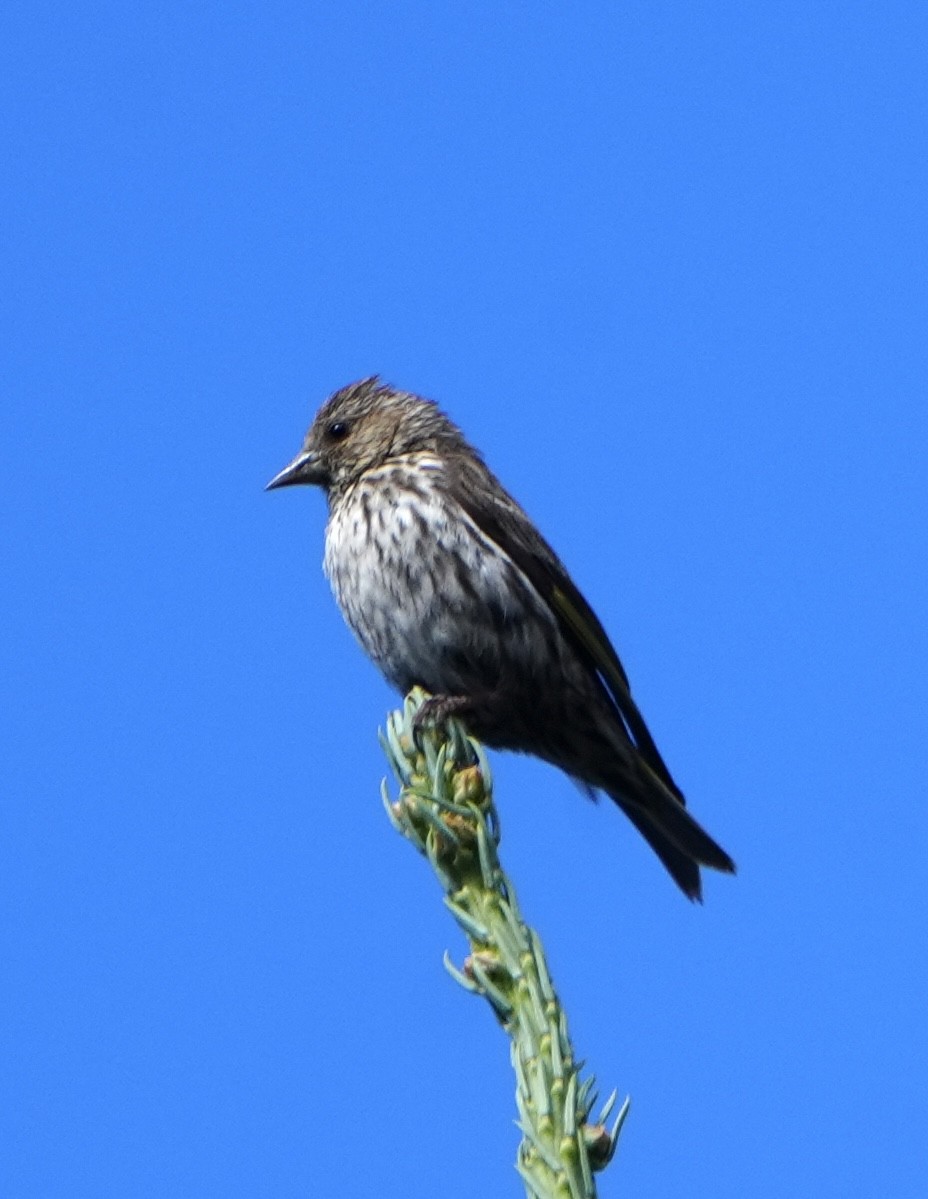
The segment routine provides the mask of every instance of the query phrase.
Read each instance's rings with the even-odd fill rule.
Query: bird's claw
[[[412,731],[413,739],[418,750],[424,752],[422,737],[425,731],[441,724],[451,716],[459,715],[468,705],[467,697],[447,695],[438,695],[430,697],[421,704],[412,721]]]

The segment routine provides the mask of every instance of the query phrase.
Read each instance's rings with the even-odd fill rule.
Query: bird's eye
[[[332,439],[337,441],[342,440],[346,437],[350,429],[349,423],[345,421],[335,421],[329,425],[327,432]]]

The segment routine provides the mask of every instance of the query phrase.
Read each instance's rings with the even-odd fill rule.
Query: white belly
[[[377,504],[369,504],[370,491],[357,487],[335,506],[327,526],[324,568],[344,617],[367,653],[395,686],[404,691],[416,682],[436,693],[454,694],[492,687],[502,674],[530,672],[539,633],[556,637],[553,616],[523,574],[493,542],[486,538],[458,507],[450,520],[445,496],[438,489],[426,489],[423,497],[393,484],[379,489]]]

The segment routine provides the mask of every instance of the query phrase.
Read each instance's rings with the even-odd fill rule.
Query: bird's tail
[[[700,865],[733,874],[736,868],[732,859],[689,813],[683,803],[640,758],[639,765],[646,777],[640,781],[644,784],[633,798],[626,787],[610,791],[611,796],[649,843],[679,887],[690,899],[701,900]]]

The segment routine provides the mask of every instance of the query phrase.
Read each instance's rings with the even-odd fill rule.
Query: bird
[[[562,769],[589,794],[606,793],[646,840],[683,893],[691,900],[702,901],[701,866],[734,874],[735,862],[691,815],[631,694],[628,678],[606,631],[555,552],[454,423],[435,402],[388,385],[375,375],[337,389],[319,408],[296,457],[267,483],[267,491],[298,484],[322,487],[328,506],[323,566],[339,608],[358,642],[392,686],[404,695],[417,685],[430,694],[417,717],[427,725],[455,715],[472,735],[492,748],[528,753]]]

